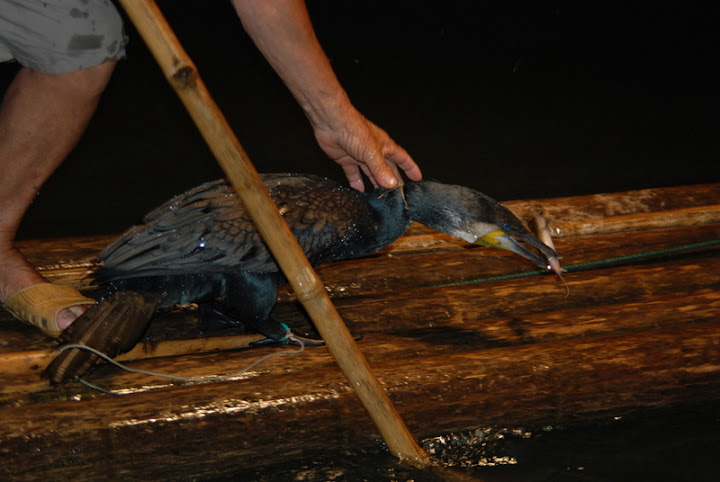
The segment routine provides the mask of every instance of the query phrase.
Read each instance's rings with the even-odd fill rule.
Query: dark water
[[[558,196],[719,181],[717,25],[708,9],[679,3],[655,4],[650,8],[610,2],[576,5],[570,2],[377,1],[308,1],[319,36],[341,80],[358,108],[402,144],[423,168],[426,178],[469,185],[501,200]],[[83,140],[37,198],[20,230],[22,239],[120,232],[164,199],[198,183],[222,175],[204,143],[133,29],[128,26],[132,41]],[[469,433],[453,456],[468,461],[506,457],[518,463],[472,469],[486,480],[709,480],[720,445],[717,404],[582,425],[507,433],[480,450],[483,438]],[[244,34],[227,2],[158,1],[259,171],[303,171],[341,179],[341,172],[318,150],[302,112]],[[423,480],[427,475],[405,470],[379,451],[280,467],[248,475],[257,479],[338,480]],[[0,64],[0,85],[6,86],[17,67]]]
[[[308,460],[299,460],[291,464],[270,465],[260,470],[240,471],[204,480],[229,480],[233,478],[262,481],[286,480],[399,481],[437,481],[447,479],[448,473],[486,482],[547,481],[717,481],[717,454],[720,447],[720,404],[700,406],[687,406],[680,409],[665,409],[627,417],[614,417],[571,427],[558,426],[479,429],[470,433],[452,434],[422,441],[424,448],[437,460],[442,462],[451,472],[437,472],[415,469],[398,463],[380,448],[362,451],[353,450]]]

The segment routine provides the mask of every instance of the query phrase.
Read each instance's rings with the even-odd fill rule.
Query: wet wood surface
[[[525,260],[501,251],[475,247],[416,225],[402,238],[375,256],[323,266],[318,273],[374,370],[416,438],[491,426],[523,426],[564,423],[595,417],[617,416],[654,407],[720,399],[720,234],[720,184],[505,203],[526,221],[543,212],[564,265],[570,295],[554,274],[541,274]],[[0,474],[18,479],[83,477],[100,478],[109,473],[131,478],[209,476],[332,450],[375,445],[378,434],[325,347],[306,348],[301,354],[283,354],[227,379],[184,383],[103,366],[87,378],[91,382],[120,394],[107,396],[78,383],[52,387],[39,375],[54,353],[54,341],[0,313],[0,412]],[[190,306],[163,313],[153,322],[146,341],[124,359],[129,367],[191,377],[234,374],[266,354],[289,348],[246,348],[255,337],[236,332],[198,333],[194,308]],[[94,297],[101,293],[85,279],[94,267],[93,258],[113,237],[100,237],[23,242],[22,249],[52,282],[73,284]],[[282,289],[274,315],[304,336],[315,332],[287,289]]]

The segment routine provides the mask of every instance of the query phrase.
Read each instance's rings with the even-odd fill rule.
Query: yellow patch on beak
[[[504,249],[501,245],[498,239],[498,236],[502,236],[506,234],[502,231],[494,231],[484,235],[476,240],[475,243],[476,244],[488,247]]]

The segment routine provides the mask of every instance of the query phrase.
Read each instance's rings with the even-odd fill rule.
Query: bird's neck
[[[447,200],[440,197],[435,189],[431,189],[432,184],[427,184],[421,181],[407,183],[404,188],[406,201],[408,208],[409,217],[412,222],[417,222],[439,231],[443,231],[448,221],[447,217],[450,213],[444,208]]]
[[[388,245],[404,234],[410,224],[410,219],[402,188],[386,191],[377,190],[366,195],[373,212],[374,222],[376,228],[374,252]]]

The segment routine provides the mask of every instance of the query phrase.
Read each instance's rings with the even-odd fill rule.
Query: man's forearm
[[[253,40],[258,48],[284,82],[303,109],[315,128],[323,128],[335,121],[334,117],[352,107],[345,92],[339,83],[315,35],[305,4],[303,0],[233,0],[233,3],[246,31]]]

